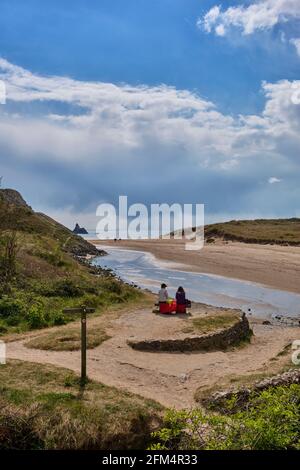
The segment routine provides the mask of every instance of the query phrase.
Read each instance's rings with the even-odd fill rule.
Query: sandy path
[[[271,245],[263,245],[236,243],[225,243],[220,241],[212,245],[206,245],[201,251],[185,251],[183,240],[125,240],[123,241],[104,241],[103,244],[121,248],[134,249],[151,252],[159,259],[181,264],[181,268],[189,271],[196,272],[210,273],[255,282],[279,289],[300,293],[300,247],[290,247]],[[95,244],[100,244],[98,239]]]
[[[285,359],[281,357],[274,361],[275,357],[293,340],[299,338],[299,330],[295,328],[287,328],[257,324],[252,325],[254,330],[255,336],[250,344],[238,349],[227,352],[193,353],[188,354],[178,353],[155,353],[135,351],[128,346],[126,340],[134,338],[159,337],[174,334],[178,328],[179,319],[175,317],[156,316],[149,310],[136,310],[129,313],[125,313],[118,318],[112,320],[107,331],[114,336],[95,349],[88,351],[88,373],[89,377],[108,385],[115,386],[157,401],[164,405],[178,408],[193,406],[194,402],[193,395],[198,387],[209,388],[228,384],[231,378],[241,375],[248,375],[267,371],[271,374],[279,369]],[[78,373],[80,369],[80,351],[70,352],[53,352],[26,348],[23,343],[29,340],[15,341],[7,344],[7,357],[41,363],[47,363],[71,369]],[[91,326],[103,321],[100,317],[93,319]]]

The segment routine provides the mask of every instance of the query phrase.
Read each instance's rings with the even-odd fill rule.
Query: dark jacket
[[[176,300],[178,304],[182,305],[186,304],[186,301],[185,292],[177,292],[176,295]]]

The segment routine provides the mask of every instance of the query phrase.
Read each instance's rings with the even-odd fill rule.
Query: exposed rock
[[[73,231],[73,233],[78,234],[88,234],[88,232],[84,227],[80,227],[78,223],[77,222]]]
[[[28,205],[19,192],[13,189],[0,189],[0,197],[9,204],[14,204],[14,205],[26,207],[31,209],[32,208]]]
[[[244,387],[237,389],[216,392],[209,397],[201,400],[202,404],[207,407],[217,409],[224,412],[229,412],[226,402],[234,397],[235,399],[235,405],[230,410],[231,413],[243,408],[247,403],[250,397],[253,392],[260,392],[272,387],[283,386],[287,386],[293,384],[300,384],[300,369],[290,369],[289,371],[272,377],[267,378],[255,383],[252,387]]]
[[[286,315],[279,315],[275,314],[277,315],[272,315],[272,318],[275,323],[278,323],[286,326],[299,327],[300,325],[300,321],[299,317],[293,317]]]
[[[251,336],[252,332],[250,328],[248,320],[244,313],[242,318],[229,328],[209,334],[200,336],[195,336],[176,339],[140,340],[130,341],[126,342],[134,349],[139,350],[156,352],[161,351],[177,351],[181,352],[200,351],[225,350],[229,347],[239,344],[242,341],[247,339]]]

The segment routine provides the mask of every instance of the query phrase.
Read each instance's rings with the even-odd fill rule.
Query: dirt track
[[[194,394],[199,386],[204,390],[213,387],[219,388],[227,385],[235,377],[267,372],[270,374],[279,370],[283,363],[289,360],[289,355],[276,357],[292,340],[299,339],[299,329],[270,326],[259,324],[252,324],[255,335],[250,344],[232,351],[226,352],[192,353],[188,354],[178,353],[154,353],[134,351],[127,344],[127,339],[157,337],[176,334],[180,321],[177,317],[161,316],[153,314],[150,309],[145,310],[135,309],[109,321],[107,325],[107,332],[113,337],[92,351],[88,351],[88,373],[89,377],[106,384],[127,390],[155,400],[166,406],[179,408],[194,406]],[[23,340],[7,343],[8,358],[20,359],[40,363],[47,363],[68,368],[80,372],[80,352],[54,352],[26,348]],[[89,329],[103,321],[103,316],[89,320]],[[48,334],[48,330],[35,334],[37,335]],[[29,337],[35,336],[32,332]]]

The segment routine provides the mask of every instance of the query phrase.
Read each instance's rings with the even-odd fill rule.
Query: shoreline
[[[300,284],[299,280],[300,266],[300,247],[289,247],[273,245],[248,244],[237,242],[228,242],[218,241],[214,244],[205,245],[201,251],[184,251],[184,240],[120,240],[116,241],[108,240],[89,240],[92,244],[100,246],[109,246],[122,249],[138,250],[150,253],[159,261],[171,262],[175,269],[187,271],[214,275],[251,282],[275,289],[300,294]]]

